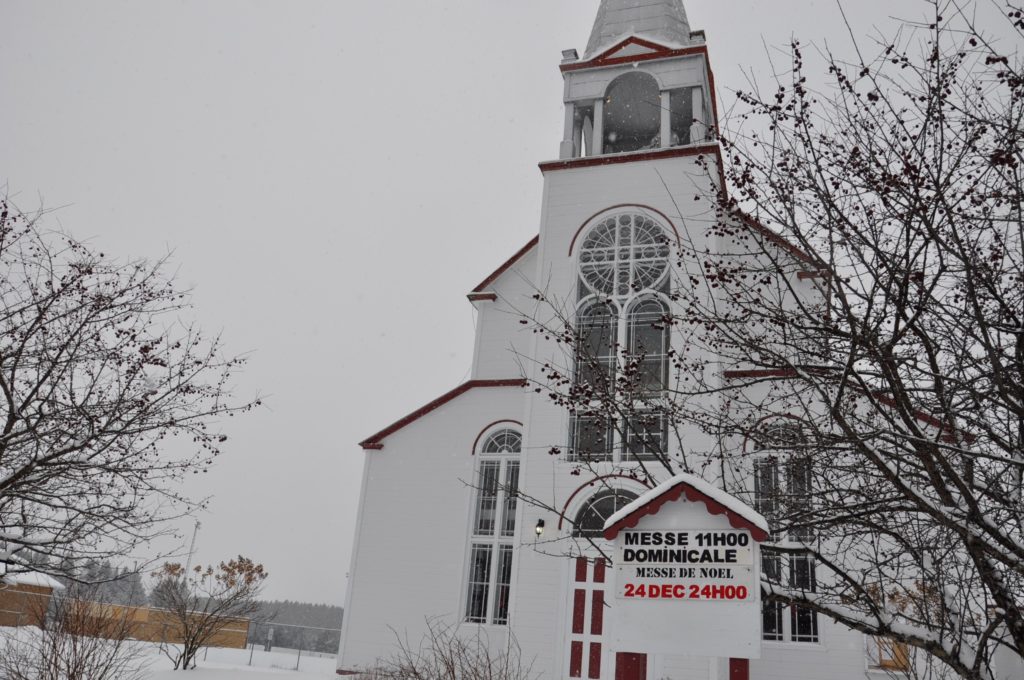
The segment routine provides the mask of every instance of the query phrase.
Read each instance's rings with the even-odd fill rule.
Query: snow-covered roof
[[[684,496],[687,500],[704,502],[711,514],[725,514],[733,527],[749,529],[754,539],[760,541],[766,540],[769,530],[768,522],[763,516],[735,497],[694,475],[682,473],[669,479],[650,490],[619,510],[607,519],[604,526],[604,537],[609,540],[613,540],[620,530],[635,527],[642,517],[655,514],[665,503],[676,500]]]
[[[668,45],[687,45],[690,41],[690,28],[682,0],[602,0],[583,59],[589,59],[628,36],[633,35]]]
[[[54,578],[48,575],[39,572],[29,571],[9,574],[2,577],[2,582],[12,585],[23,585],[48,588],[55,590],[61,590],[65,587]]]

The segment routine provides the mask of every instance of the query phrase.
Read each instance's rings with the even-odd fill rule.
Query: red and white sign
[[[761,639],[760,583],[760,543],[768,537],[768,526],[763,518],[739,500],[691,475],[675,476],[622,509],[606,521],[604,537],[615,542],[614,562],[615,598],[610,604],[612,648],[621,651],[751,659],[760,657]]]
[[[617,545],[615,559],[617,597],[655,600],[754,601],[755,597],[754,567],[753,560],[754,542],[748,530],[697,530],[682,531],[638,530],[623,531]]]

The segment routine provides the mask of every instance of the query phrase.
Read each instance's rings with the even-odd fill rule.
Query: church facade
[[[398,636],[416,647],[430,620],[445,621],[469,636],[482,635],[496,650],[515,646],[540,678],[729,678],[728,659],[614,649],[611,643],[615,584],[602,531],[606,519],[671,474],[652,460],[680,460],[680,447],[726,463],[699,467],[701,476],[712,485],[746,489],[748,502],[759,509],[767,487],[802,484],[801,475],[772,468],[785,458],[785,427],[757,452],[749,441],[716,441],[704,428],[673,425],[655,409],[595,415],[564,407],[542,387],[557,371],[571,386],[638,384],[648,394],[666,389],[689,368],[677,360],[686,336],[658,321],[679,311],[673,286],[702,272],[679,253],[729,249],[712,227],[717,217],[711,200],[694,200],[720,186],[721,151],[709,133],[717,118],[714,83],[703,33],[690,28],[681,0],[602,0],[587,50],[563,52],[565,120],[559,158],[540,163],[544,184],[539,234],[467,295],[478,316],[471,379],[361,442],[365,463],[338,665],[340,674],[356,674],[395,652]],[[789,680],[882,678],[902,670],[899,655],[805,610],[765,604],[761,613],[761,655],[749,663],[749,678]],[[792,555],[761,566],[795,587],[813,591],[815,564]],[[564,319],[579,343],[590,352],[586,361],[572,356],[546,332]],[[770,243],[799,270],[799,256],[752,223],[751,236]],[[725,382],[729,368],[710,355],[704,362]],[[623,354],[637,357],[624,377]],[[763,414],[766,429],[773,426],[772,414]]]

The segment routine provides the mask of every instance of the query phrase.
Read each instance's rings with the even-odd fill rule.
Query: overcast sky
[[[468,378],[475,316],[464,295],[537,232],[542,181],[537,162],[556,157],[562,128],[560,50],[585,48],[598,0],[354,0],[269,2],[218,0],[48,2],[0,0],[0,184],[22,209],[58,208],[51,221],[117,257],[158,257],[171,251],[181,284],[193,289],[199,322],[209,330],[222,330],[231,351],[253,353],[238,392],[264,394],[266,407],[230,423],[230,440],[214,471],[188,487],[193,496],[214,495],[198,538],[197,560],[217,560],[241,553],[262,561],[271,574],[264,593],[270,598],[343,603],[364,456],[356,442]],[[845,51],[849,42],[834,0],[688,0],[691,28],[704,29],[724,106],[734,99],[728,91],[769,75],[764,46],[786,45],[792,35]],[[926,7],[922,0],[860,0],[844,3],[858,36],[887,23],[890,15],[919,18]],[[409,507],[409,523],[436,530],[426,509]]]

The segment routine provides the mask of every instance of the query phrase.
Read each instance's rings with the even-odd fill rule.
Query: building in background
[[[29,626],[41,627],[44,623],[51,599],[55,592],[64,590],[64,586],[54,578],[38,572],[28,571],[29,572],[10,573],[0,577],[0,626],[6,627]]]

